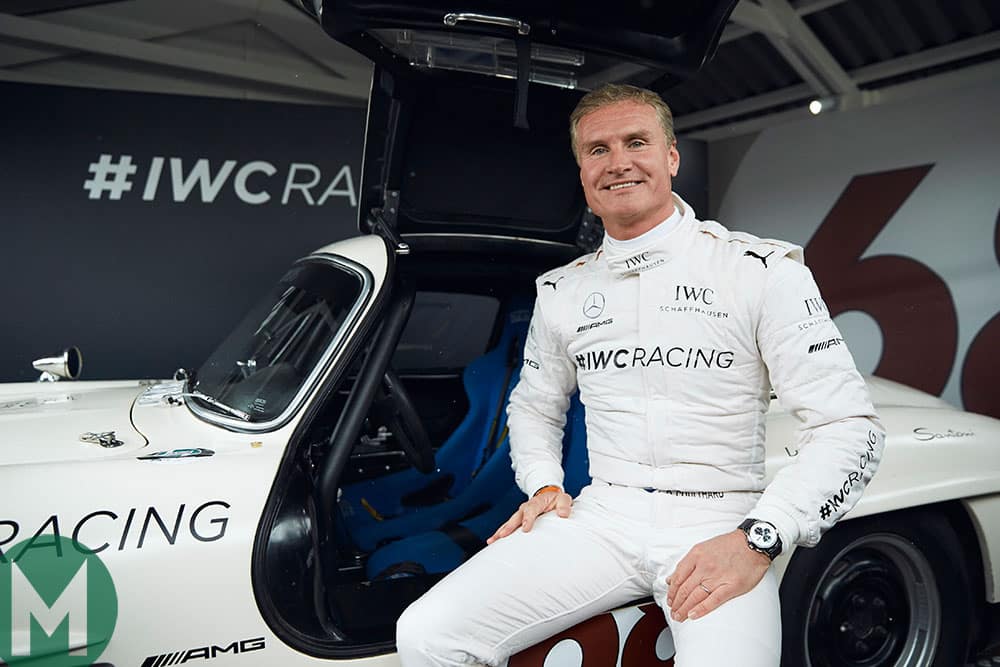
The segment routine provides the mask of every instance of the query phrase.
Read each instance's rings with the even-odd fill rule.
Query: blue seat
[[[486,474],[490,458],[501,447],[506,427],[506,402],[520,376],[523,349],[534,300],[514,297],[507,305],[500,337],[494,348],[469,364],[463,372],[463,384],[468,397],[469,408],[461,423],[435,453],[437,468],[433,473],[423,474],[411,469],[343,487],[339,505],[344,525],[356,544],[369,551],[379,542],[402,535],[399,521],[412,515],[448,512],[450,519],[460,518],[473,508],[460,503],[450,504],[477,478]],[[415,502],[423,494],[431,498]],[[439,509],[442,505],[448,505],[448,510]]]
[[[463,501],[463,507],[477,507],[481,509],[460,519],[441,522],[444,516],[435,514],[422,521],[411,524],[410,536],[389,543],[375,550],[369,557],[366,568],[369,579],[381,579],[419,574],[439,574],[451,571],[485,545],[485,540],[527,499],[515,484],[509,456],[509,441],[488,461],[491,477],[488,484],[477,484],[481,478],[477,478],[456,501]],[[574,396],[568,412],[563,446],[564,488],[575,497],[590,481],[586,442],[585,413],[578,396]]]

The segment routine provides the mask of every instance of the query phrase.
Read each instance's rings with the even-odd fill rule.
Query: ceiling
[[[715,56],[698,77],[667,92],[680,136],[711,141],[745,134],[809,115],[807,105],[815,100],[825,113],[912,99],[973,85],[1000,85],[1000,3],[995,0],[742,0],[736,7]],[[315,104],[364,105],[369,91],[370,66],[367,60],[329,38],[310,18],[282,0],[0,0],[0,81],[11,81]],[[610,78],[641,84],[652,76],[640,67],[624,63]]]

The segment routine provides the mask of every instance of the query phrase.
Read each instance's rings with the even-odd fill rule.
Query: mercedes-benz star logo
[[[604,295],[598,292],[594,292],[587,297],[583,306],[583,312],[586,317],[593,319],[600,317],[604,310],[605,306],[605,299]]]

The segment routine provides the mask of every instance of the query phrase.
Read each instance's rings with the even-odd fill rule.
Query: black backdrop
[[[365,110],[17,84],[0,84],[0,381],[35,380],[31,361],[76,344],[84,353],[83,379],[170,376],[177,366],[197,367],[248,308],[281,274],[292,260],[321,245],[356,234],[356,208],[350,195],[358,190]],[[96,192],[90,167],[104,154],[116,165],[127,155],[135,169],[130,190]]]
[[[32,359],[53,355],[72,344],[84,351],[83,380],[170,376],[177,367],[196,368],[294,259],[324,244],[355,235],[365,109],[327,107],[7,83],[0,83],[0,382],[35,380]],[[705,211],[706,151],[703,143],[681,141],[683,167],[674,187],[699,211]],[[106,165],[132,165],[121,172],[116,189],[115,171],[100,173],[102,156]]]

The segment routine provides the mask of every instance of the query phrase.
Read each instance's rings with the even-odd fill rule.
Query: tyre
[[[782,621],[782,667],[955,667],[966,663],[975,598],[960,541],[942,513],[930,509],[904,511],[842,522],[829,531],[815,548],[797,548],[783,577],[780,590]]]

